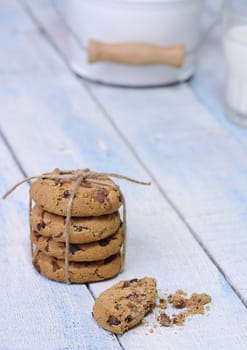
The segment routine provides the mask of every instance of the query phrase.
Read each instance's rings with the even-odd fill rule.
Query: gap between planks
[[[9,150],[10,154],[17,166],[21,173],[22,175],[23,173],[24,178],[28,177],[27,173],[26,172],[14,151],[11,145],[3,132],[0,127],[0,137],[8,150]],[[88,283],[83,284],[85,285],[93,299],[94,301],[96,298]],[[125,350],[118,337],[114,333],[114,336],[116,339],[119,345],[122,350]],[[30,185],[30,181],[26,182]]]
[[[71,70],[66,57],[62,51],[50,36],[49,33],[33,12],[31,8],[26,4],[25,0],[18,0],[18,1],[23,9],[31,19],[41,34],[49,44],[56,52],[62,60],[67,68],[75,78],[79,80],[84,87],[90,97],[99,108],[104,116],[111,125],[120,138],[128,148],[138,162],[151,178],[164,198],[165,198],[178,217],[184,224],[194,239],[210,260],[216,267],[223,277],[240,300],[246,309],[247,307],[247,301],[244,300],[239,291],[228,277],[220,265],[205,246],[195,231],[187,221],[181,212],[173,202],[159,183],[158,181],[140,157],[134,148],[125,136],[121,132],[121,131],[108,113],[91,90],[87,81],[80,78]],[[21,171],[26,176],[25,172],[20,163],[12,148],[1,131],[0,136],[4,136],[3,140],[8,148]],[[78,43],[78,39],[62,17],[64,26],[71,32],[74,38]],[[61,14],[57,11],[52,1],[53,8],[57,15],[61,17]],[[91,290],[89,285],[86,286],[94,299],[95,297]],[[122,349],[123,349],[122,345],[118,339],[118,341]]]

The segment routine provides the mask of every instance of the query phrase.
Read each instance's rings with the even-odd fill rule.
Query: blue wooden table
[[[152,180],[152,186],[148,188],[118,181],[126,197],[128,212],[128,233],[126,266],[124,272],[113,280],[87,285],[67,285],[50,281],[36,273],[32,267],[29,246],[28,221],[28,184],[23,185],[5,201],[0,202],[0,223],[1,227],[0,256],[0,350],[35,350],[44,349],[69,350],[136,349],[197,350],[247,350],[247,131],[232,124],[225,118],[223,104],[224,82],[224,66],[220,37],[220,24],[216,25],[199,48],[199,61],[196,75],[189,83],[154,89],[126,89],[101,86],[79,79],[69,70],[67,40],[73,40],[73,36],[57,9],[63,10],[63,0],[1,0],[0,5],[0,190],[3,194],[11,185],[25,177],[51,170],[56,167],[66,169],[87,167],[99,171],[113,171],[144,180]],[[94,300],[100,292],[119,280],[152,275],[156,278],[160,295],[182,288],[188,292],[206,292],[212,296],[211,308],[207,316],[197,316],[186,322],[185,327],[157,328],[151,334],[150,329],[156,322],[154,313],[147,317],[148,325],[143,324],[121,336],[116,336],[98,327],[91,315]],[[210,21],[217,10],[218,2],[209,1],[204,24]]]

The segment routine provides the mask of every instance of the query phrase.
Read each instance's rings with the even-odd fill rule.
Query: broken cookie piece
[[[140,323],[146,314],[154,308],[157,294],[156,285],[156,279],[146,277],[141,279],[134,279],[126,281],[122,281],[114,285],[100,294],[96,300],[93,309],[93,317],[99,325],[105,329],[118,334],[122,334],[131,328]]]

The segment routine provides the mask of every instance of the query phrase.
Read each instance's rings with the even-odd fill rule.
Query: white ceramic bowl
[[[203,0],[161,0],[157,1],[145,0],[69,0],[68,5],[68,13],[70,25],[79,40],[80,45],[73,45],[71,52],[71,67],[78,74],[87,78],[105,83],[130,86],[145,86],[169,84],[186,80],[194,73],[196,54],[196,49],[200,36],[200,22]],[[186,54],[185,59],[181,67],[175,67],[163,64],[135,65],[112,62],[104,62],[88,63],[88,54],[89,43],[91,39],[106,43],[138,42],[163,46],[184,45]]]

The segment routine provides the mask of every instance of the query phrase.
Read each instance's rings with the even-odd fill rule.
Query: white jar
[[[69,23],[78,39],[79,45],[73,45],[71,53],[71,67],[78,74],[87,78],[105,83],[130,86],[144,86],[168,84],[183,81],[191,77],[195,70],[196,49],[200,36],[200,22],[202,6],[202,0],[119,0],[69,0],[68,7]],[[165,64],[136,65],[111,62],[104,62],[88,63],[88,49],[90,40],[96,40],[107,44],[115,43],[136,42],[163,46],[183,45],[185,49],[185,59],[181,67],[176,67]]]
[[[224,36],[223,40],[227,74],[226,79],[226,90],[225,94],[226,102],[226,113],[230,120],[247,127],[247,0],[225,0],[223,15],[223,20]]]

